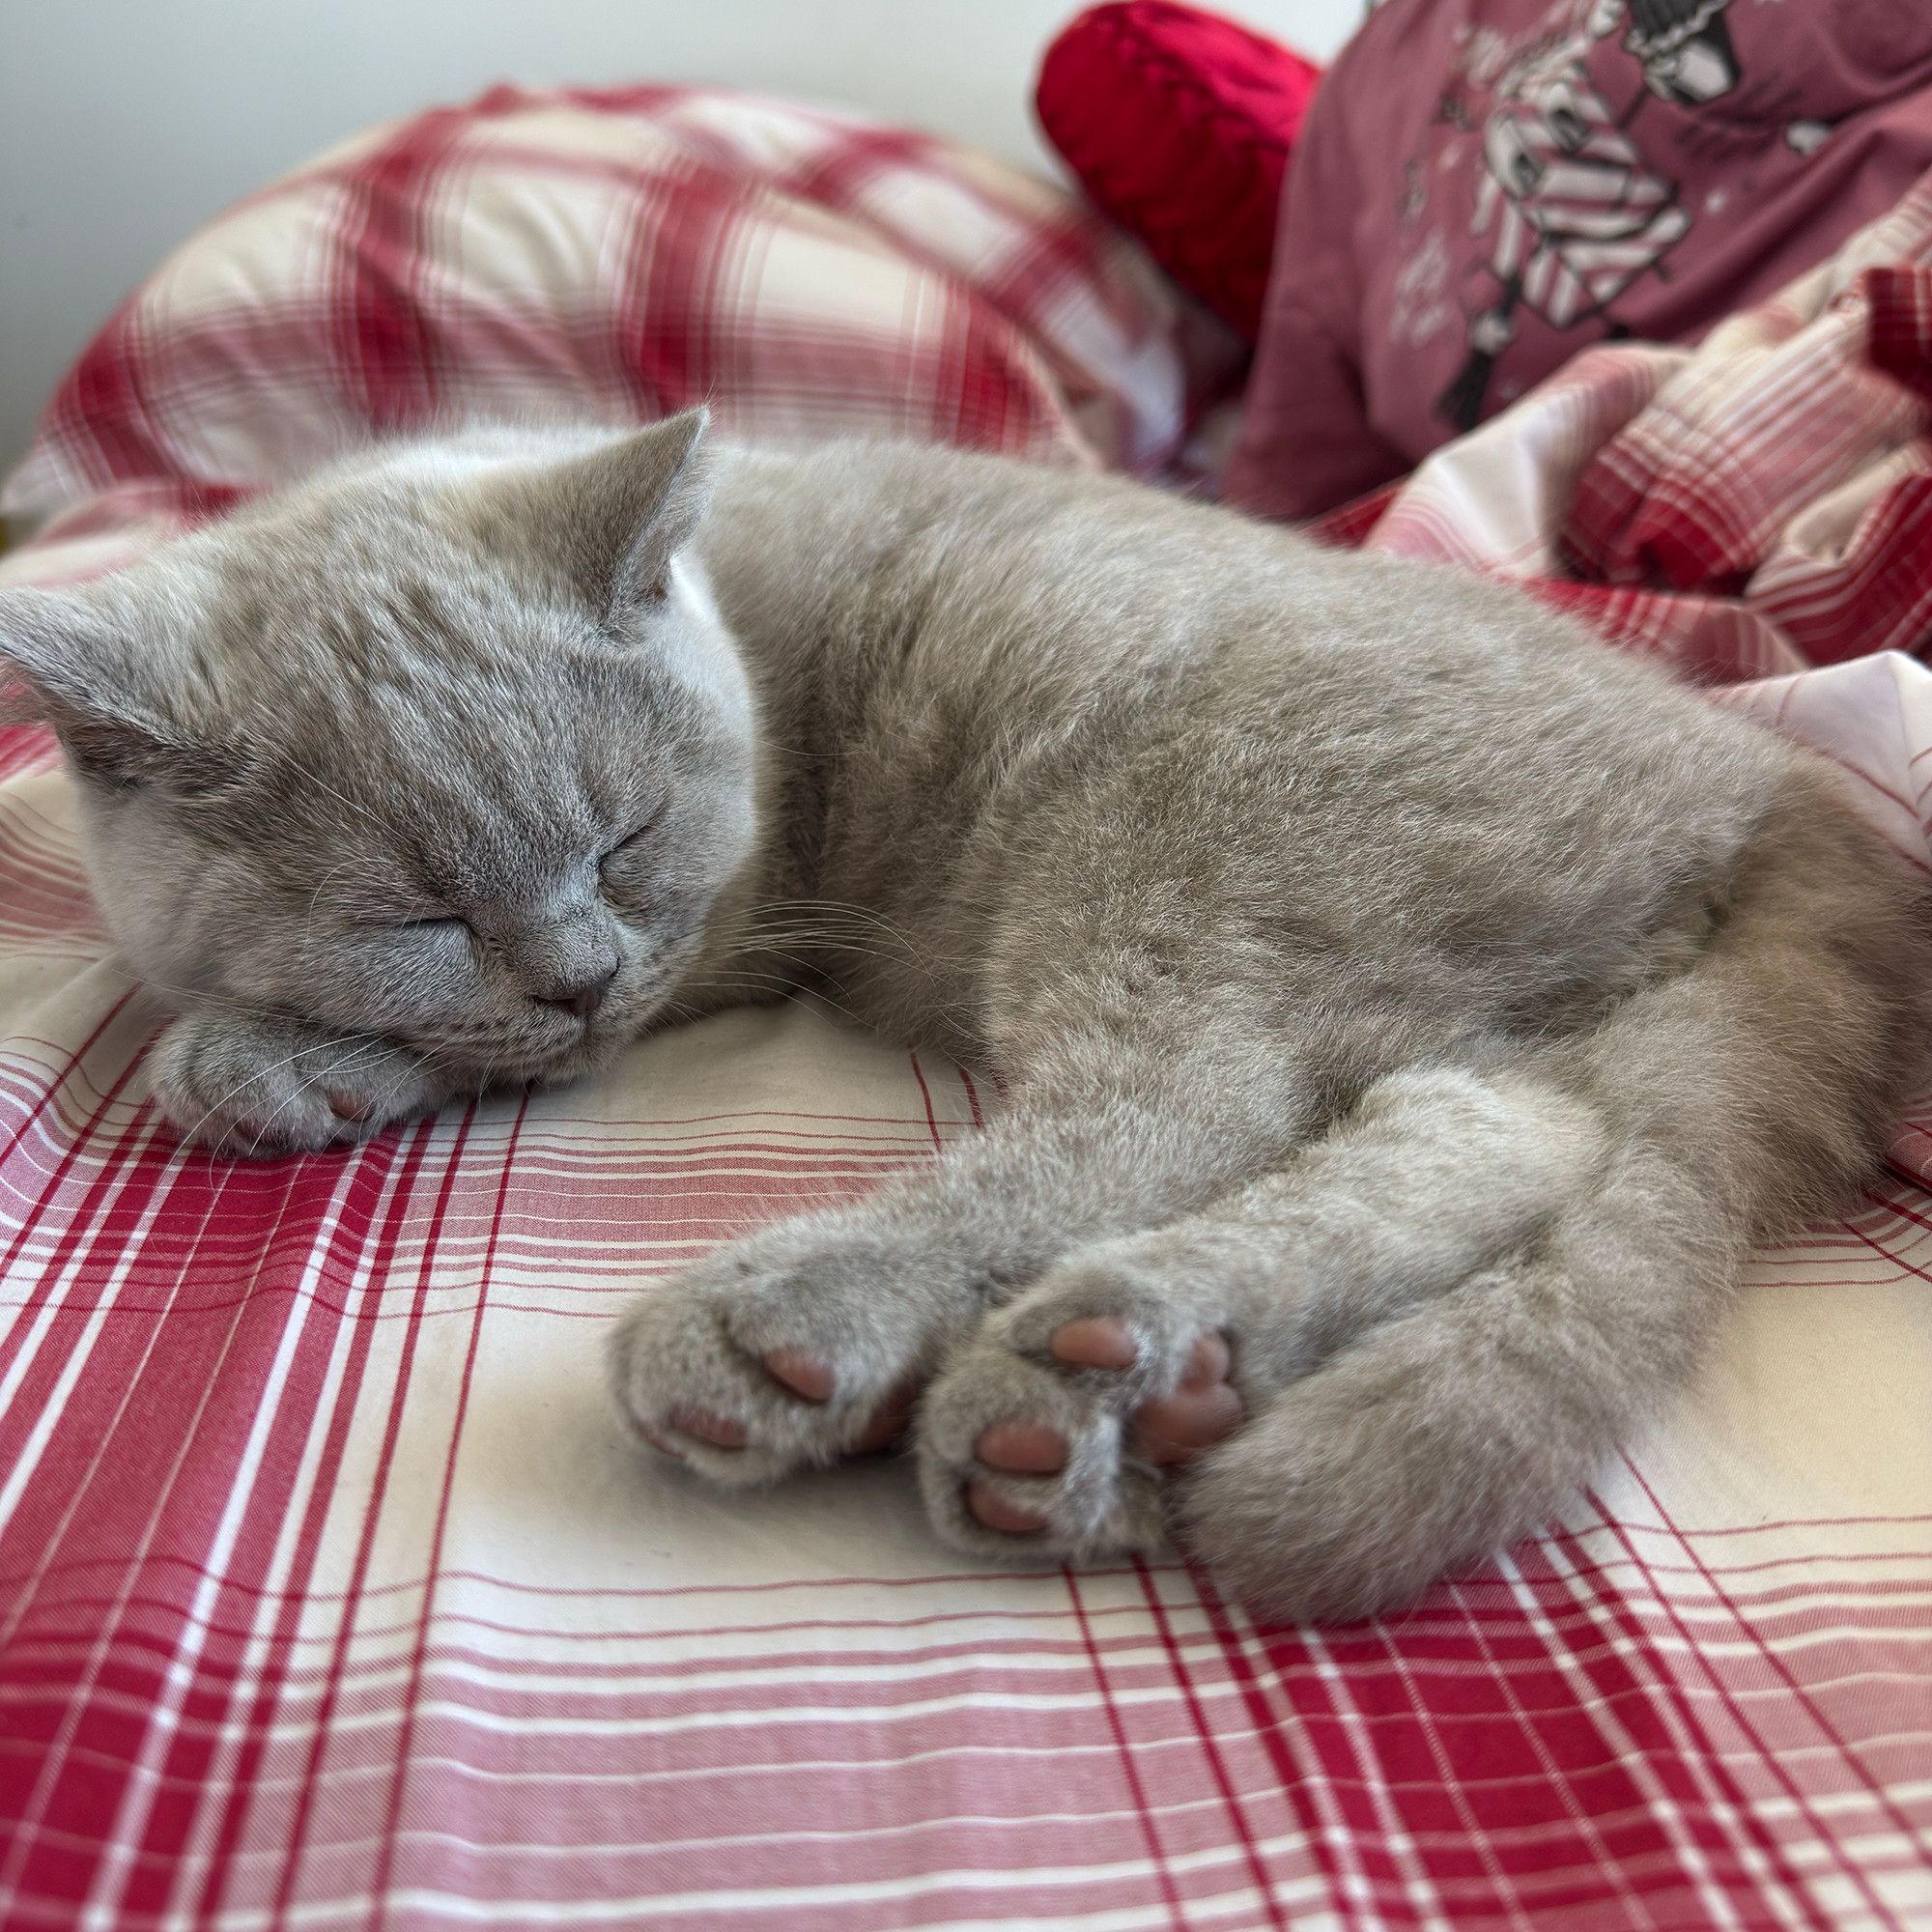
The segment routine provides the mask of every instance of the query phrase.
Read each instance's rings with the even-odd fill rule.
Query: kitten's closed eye
[[[665,809],[662,804],[655,808],[628,833],[604,852],[600,859],[600,867],[607,865],[639,847],[659,823]]]
[[[382,923],[385,929],[404,932],[471,931],[469,922],[456,915],[426,915]]]

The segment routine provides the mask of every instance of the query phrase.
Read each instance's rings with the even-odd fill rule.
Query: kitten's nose
[[[553,994],[537,996],[537,1003],[556,1009],[581,1018],[587,1018],[595,1012],[618,971],[615,961],[606,966],[601,966],[575,984],[562,987]]]

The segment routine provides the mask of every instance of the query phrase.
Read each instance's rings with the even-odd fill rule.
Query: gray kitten
[[[1124,482],[923,448],[843,445],[802,457],[708,448],[693,414],[623,438],[485,431],[351,460],[85,590],[0,596],[0,638],[71,757],[95,892],[133,967],[181,1005],[154,1059],[160,1103],[184,1132],[236,1151],[346,1141],[486,1083],[576,1077],[658,1021],[821,975],[879,1028],[1004,1070],[1010,1101],[988,1132],[854,1207],[771,1226],[635,1302],[611,1352],[617,1398],[641,1434],[723,1483],[765,1483],[889,1435],[915,1385],[919,1478],[935,1525],[968,1550],[1132,1548],[1174,1527],[1261,1610],[1339,1616],[1390,1605],[1536,1524],[1695,1363],[1751,1242],[1833,1207],[1874,1158],[1915,1064],[1928,962],[1920,895],[1824,765],[1501,587],[1351,554]],[[1223,1418],[1164,1455],[1144,1423],[1208,1389]]]

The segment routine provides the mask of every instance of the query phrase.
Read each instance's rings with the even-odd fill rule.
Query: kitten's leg
[[[1012,1549],[1017,1539],[1052,1551],[1146,1547],[1160,1540],[1166,1487],[1161,1470],[1232,1434],[1243,1410],[1256,1411],[1367,1329],[1455,1287],[1534,1236],[1590,1178],[1601,1156],[1601,1135],[1591,1109],[1529,1079],[1418,1068],[1378,1081],[1346,1119],[1284,1168],[1167,1227],[1081,1246],[997,1312],[948,1358],[921,1406],[917,1426],[923,1488],[933,1519],[952,1541],[977,1549]]]
[[[1827,781],[1806,779],[1751,853],[1706,948],[1691,963],[1627,997],[1589,1031],[1540,1041],[1493,1090],[1521,1104],[1520,1145],[1462,1145],[1427,1130],[1392,1137],[1381,1164],[1402,1237],[1395,1254],[1306,1276],[1309,1319],[1267,1321],[1268,1302],[1216,1301],[1214,1284],[1269,1272],[1253,1259],[1275,1246],[1275,1281],[1293,1286],[1306,1255],[1296,1215],[1283,1239],[1249,1244],[1275,1217],[1224,1241],[1202,1217],[1197,1264],[1170,1250],[1165,1274],[1137,1283],[1115,1256],[1115,1285],[1147,1292],[1138,1308],[1152,1360],[1172,1365],[1185,1337],[1170,1338],[1176,1292],[1201,1328],[1227,1326],[1240,1381],[1244,1355],[1269,1373],[1250,1389],[1249,1420],[1178,1484],[1171,1510],[1180,1539],[1213,1563],[1252,1611],[1282,1617],[1356,1616],[1411,1600],[1435,1578],[1528,1532],[1585,1480],[1616,1439],[1680,1390],[1699,1360],[1751,1242],[1834,1206],[1877,1155],[1923,1051],[1923,899]],[[1051,1365],[1051,1337],[1094,1305],[1069,1293],[1096,1258],[1092,1250],[1037,1285],[1031,1318],[1048,1349],[1009,1350],[1009,1390],[1089,1398],[1066,1411],[1066,1470],[1033,1477],[1037,1492],[1003,1489],[1012,1521],[1030,1499],[1047,1524],[1036,1541],[1113,1540],[1100,1512],[1116,1510],[1128,1536],[1147,1521],[1089,1474],[1132,1385],[1090,1369],[1074,1379]],[[940,1523],[978,1548],[1001,1546],[968,1503],[977,1437],[993,1406],[948,1414],[950,1373],[928,1395],[925,1490]],[[1556,1148],[1545,1207],[1514,1235],[1474,1240],[1501,1189],[1520,1190]],[[1387,1202],[1358,1191],[1348,1220],[1387,1226]],[[1092,1505],[1058,1514],[1063,1488]],[[1444,1241],[1469,1240],[1467,1273]],[[1257,1346],[1244,1350],[1242,1324],[1259,1317]],[[1292,1200],[1301,1164],[1282,1178]]]
[[[612,1340],[612,1383],[622,1411],[644,1437],[724,1483],[758,1483],[871,1444],[954,1340],[1075,1243],[1168,1221],[1278,1159],[1312,1127],[1306,1098],[1273,1054],[1236,1066],[1124,1052],[1115,1046],[1103,1081],[1030,1086],[1012,1111],[924,1173],[895,1181],[855,1207],[780,1223],[726,1246],[666,1285],[638,1297]]]
[[[157,1042],[151,1059],[155,1094],[160,1108],[185,1138],[235,1155],[267,1156],[360,1141],[393,1121],[431,1111],[449,1096],[450,1087],[412,1054],[389,1041],[351,1032],[327,1031],[291,1015],[201,1008],[173,1022]]]

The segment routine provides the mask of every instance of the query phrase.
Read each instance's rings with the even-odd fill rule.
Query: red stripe
[[[240,1731],[240,1749],[194,1915],[197,1926],[214,1926],[234,1872],[254,1781],[281,1695],[304,1605],[327,1600],[310,1589],[375,1335],[373,1323],[355,1322],[291,1560],[290,1581],[282,1592],[256,1694]],[[384,1135],[364,1151],[357,1173],[370,1175],[369,1200],[364,1214],[339,1216],[334,1247],[367,1254],[374,1211],[388,1185],[388,1204],[367,1274],[364,1300],[371,1303],[383,1293],[403,1217],[431,1139],[432,1127],[427,1122],[398,1135]],[[315,1378],[292,1385],[317,1394],[335,1335],[335,1325],[315,1320],[310,1329],[312,1349],[303,1366]],[[318,1752],[327,1735],[319,1716],[312,1743]],[[299,1458],[300,1446],[290,1440],[282,1451]]]
[[[222,1372],[211,1383],[216,1450],[204,1476],[192,1486],[205,1499],[209,1524],[218,1521],[237,1482],[250,1482],[256,1501],[273,1478],[272,1437],[262,1468],[244,1468],[236,1454],[262,1404],[273,1400],[278,1419],[286,1412],[281,1390],[271,1390],[268,1377],[290,1319],[301,1319],[291,1301],[279,1321],[266,1303],[252,1309],[259,1342],[242,1377]],[[201,1641],[192,1678],[184,1695],[158,1776],[182,1777],[191,1790],[212,1752],[195,1735],[194,1722],[220,1715],[208,1688],[232,1682],[231,1634],[221,1624],[221,1607],[237,1596],[232,1584],[223,1584],[207,1622],[194,1618]],[[184,1785],[158,1784],[118,1906],[123,1918],[164,1907],[172,1870],[165,1861],[144,1861],[142,1855],[177,1850],[195,1804],[183,1798]],[[256,1250],[258,1275],[279,1245],[298,1264],[314,1247],[315,1222],[325,1206],[312,1165],[290,1163],[267,1176],[283,1190]],[[164,1604],[172,1662],[179,1668],[181,1644],[191,1633],[185,1603]],[[155,1565],[145,1558],[123,1588],[124,1617],[132,1629],[136,1610],[156,1606],[153,1595],[144,1601],[133,1584]],[[300,1215],[297,1240],[282,1238],[292,1207],[306,1190],[315,1211]],[[250,1560],[245,1521],[225,1566],[230,1574]],[[218,1305],[235,1313],[235,1328],[247,1326],[246,1296]],[[213,1225],[213,1208],[228,1205],[217,1188],[203,1223]],[[179,1550],[170,1548],[165,1567],[172,1574]],[[213,1574],[204,1564],[193,1567],[203,1577]],[[286,1490],[272,1495],[278,1507]]]
[[[405,124],[387,143],[361,161],[349,186],[350,204],[340,222],[337,254],[344,294],[337,297],[336,364],[364,424],[379,431],[417,428],[431,420],[440,406],[440,371],[431,312],[421,298],[421,279],[433,257],[423,244],[434,182],[462,136],[469,117],[458,109],[439,109]]]
[[[1275,1897],[1273,1887],[1241,1802],[1234,1789],[1220,1747],[1205,1716],[1180,1646],[1177,1642],[1156,1588],[1142,1559],[1134,1557],[1134,1565],[1151,1616],[1167,1656],[1174,1681],[1180,1688],[1207,1764],[1239,1843],[1270,1925],[1285,1928],[1288,1922]]]
[[[1351,1887],[1341,1873],[1329,1828],[1314,1805],[1309,1789],[1311,1779],[1296,1763],[1280,1723],[1262,1691],[1256,1673],[1208,1576],[1199,1570],[1189,1571],[1242,1703],[1328,1886],[1332,1909],[1344,1925],[1365,1928]],[[1389,1865],[1371,1820],[1345,1815],[1340,1832],[1364,1868],[1380,1866],[1380,1877],[1370,1877],[1372,1894],[1378,1898],[1401,1898],[1402,1877]],[[1331,1774],[1324,1781],[1337,1807],[1347,1813],[1347,1782],[1334,1779],[1333,1767],[1323,1762],[1318,1770]],[[1321,1755],[1305,1704],[1292,1700],[1311,1747]]]
[[[324,1300],[289,1293],[277,1347],[290,1320],[300,1325],[279,1387],[230,1382],[220,1394],[234,1452],[228,1481],[248,1485],[248,1499],[208,1619],[207,1634],[161,1772],[161,1779],[139,1846],[154,1863],[136,1866],[124,1898],[126,1911],[162,1910],[173,1882],[171,1861],[180,1855],[200,1813],[215,1797],[204,1786],[220,1744],[231,1737],[240,1747],[229,1783],[231,1806],[251,1782],[257,1741],[246,1721],[232,1730],[245,1655],[258,1638],[266,1644],[254,1709],[259,1719],[275,1693],[288,1653],[285,1612],[264,1633],[257,1630],[267,1598],[264,1590],[308,1443],[318,1423],[314,1408],[341,1320],[340,1312]],[[245,1264],[252,1272],[252,1298],[268,1320],[273,1277],[326,1264],[327,1256],[367,1244],[370,1213],[392,1165],[395,1138],[388,1136],[353,1157],[323,1256],[315,1254],[320,1230],[337,1194],[342,1156],[285,1163],[287,1210]],[[252,1467],[238,1461],[254,1414],[263,1401],[273,1401],[273,1420]],[[220,1826],[216,1829],[213,1864],[203,1885],[203,1904],[224,1862]],[[170,1552],[169,1568],[187,1567],[197,1579],[218,1575]],[[298,1554],[295,1579],[306,1577]]]
[[[923,1104],[928,1130],[934,1149],[943,1151],[944,1144],[939,1128],[929,1088],[920,1065],[917,1053],[908,1054],[909,1063],[919,1087]]]
[[[389,1402],[388,1413],[330,1660],[327,1681],[314,1721],[314,1733],[272,1910],[272,1932],[283,1932],[301,1866],[321,1784],[321,1766],[329,1739],[332,1715],[340,1697],[347,1657],[353,1638],[409,1390],[422,1315],[428,1299],[431,1267],[475,1108],[473,1100],[456,1132],[425,1236],[410,1324],[406,1329]],[[408,1185],[397,1188],[375,1270],[385,1283],[389,1277],[413,1179],[411,1173]],[[431,1123],[418,1128],[412,1157],[419,1163],[431,1139]],[[371,1333],[366,1325],[358,1330],[358,1337]]]
[[[505,1154],[478,1281],[477,1298],[451,1428],[436,1521],[429,1548],[421,1604],[383,1830],[381,1849],[369,1889],[375,1903],[372,1923],[377,1932],[388,1921],[389,1892],[406,1779],[409,1776],[417,1712],[457,1460],[461,1446],[489,1293],[491,1272],[502,1225],[518,1138],[527,1102],[520,1110]],[[424,1253],[418,1286],[418,1302],[427,1296],[435,1239],[433,1232]],[[441,1212],[457,1169],[454,1154],[438,1213]]]
[[[235,1211],[224,1185],[210,1188],[200,1164],[148,1148],[137,1157],[135,1178],[115,1202],[114,1217],[133,1221],[159,1196],[153,1227],[193,1228],[174,1302],[167,1315],[108,1323],[99,1332],[36,1467],[31,1507],[16,1514],[24,1534],[52,1532],[48,1557],[70,1548],[119,1555],[123,1577],[109,1613],[94,1634],[85,1668],[73,1681],[30,1806],[48,1833],[93,1839],[91,1860],[48,1840],[37,1827],[19,1879],[23,1890],[56,1894],[55,1874],[84,1894],[109,1847],[106,1826],[117,1816],[149,1727],[147,1708],[128,1709],[124,1691],[131,1659],[146,1642],[173,1654],[190,1634],[192,1584],[170,1590],[183,1573],[155,1560],[177,1552],[206,1562],[226,1505],[235,1443],[219,1421],[218,1391],[240,1378],[252,1406],[265,1384],[288,1304],[204,1320],[195,1305],[198,1250],[219,1204]],[[60,1626],[72,1612],[50,1592],[43,1606],[37,1590],[18,1625],[23,1639],[35,1611]],[[171,1602],[161,1618],[134,1608],[128,1599],[144,1577]],[[266,1194],[279,1185],[270,1170],[231,1169],[242,1188]],[[98,1241],[82,1264],[109,1267],[128,1249],[125,1236],[97,1259]],[[159,1488],[129,1473],[164,1470]],[[102,1776],[101,1760],[118,1763],[118,1776]],[[218,1426],[205,1427],[213,1404]],[[14,1524],[0,1548],[12,1547]]]
[[[54,1199],[84,1148],[94,1145],[98,1128],[140,1062],[136,1055],[101,1095],[94,1110],[72,1134],[52,1175],[36,1194],[24,1183],[15,1190],[22,1199],[31,1199],[0,1262],[0,1280],[12,1280],[24,1243],[39,1230],[46,1205]],[[133,988],[117,999],[82,1043],[71,1053],[64,1066],[47,1082],[0,1154],[0,1182],[11,1182],[23,1162],[18,1156],[27,1136],[80,1070],[86,1058],[133,997]],[[70,1236],[97,1210],[106,1180],[104,1171],[90,1188],[60,1245],[37,1277],[17,1318],[0,1337],[0,1378],[8,1373],[24,1343],[30,1321],[71,1251]],[[10,1466],[14,1451],[0,1434],[0,1467]]]
[[[1627,1598],[1598,1590],[1628,1648],[1642,1656],[1683,1730],[1692,1743],[1707,1778],[1717,1788],[1747,1838],[1755,1846],[1814,1932],[1832,1932],[1832,1919],[1786,1854],[1781,1840],[1769,1831],[1696,1716],[1685,1689],[1653,1649]],[[1707,1852],[1722,1855],[1713,1868],[1727,1893],[1741,1905],[1759,1890],[1727,1839],[1715,1836],[1717,1822],[1706,1801],[1684,1789],[1680,1776],[1678,1801],[1686,1818],[1696,1822]],[[1609,1514],[1593,1491],[1587,1500],[1650,1586],[1652,1601],[1665,1613],[1680,1638],[1690,1643],[1690,1634],[1666,1593],[1655,1580],[1625,1525]],[[1688,1776],[1690,1764],[1679,1758],[1674,1768]],[[1672,1768],[1661,1759],[1659,1768]]]
[[[235,1565],[223,1582],[234,1598],[280,1599],[250,1709],[229,1734],[240,1740],[237,1759],[194,1912],[197,1926],[213,1926],[233,1875],[243,1822],[274,1716],[289,1678],[302,1605],[327,1599],[310,1588],[351,1420],[355,1410],[372,1332],[366,1322],[356,1328],[327,1426],[327,1431],[292,1556],[289,1582],[279,1594],[264,1588],[272,1538],[281,1528],[274,1476],[292,1488],[316,1419],[307,1405],[320,1395],[331,1351],[344,1312],[314,1302],[302,1340],[302,1351],[289,1376],[285,1431],[280,1417],[264,1481],[256,1489],[264,1510],[247,1575]],[[422,1153],[422,1137],[396,1176],[397,1135],[384,1135],[362,1151],[329,1246],[355,1259],[367,1252],[375,1211],[393,1174],[397,1181],[389,1214],[406,1199]],[[381,1268],[372,1264],[364,1291],[365,1301],[377,1299],[385,1285]],[[354,1189],[366,1179],[365,1201],[357,1210]]]
[[[1094,1684],[1114,1744],[1116,1756],[1132,1804],[1162,1897],[1174,1925],[1183,1932],[1186,1922],[1176,1887],[1161,1846],[1132,1747],[1129,1744],[1080,1594],[1077,1574],[1069,1567],[1064,1571],[1066,1592],[1091,1666]]]
[[[1918,1833],[1885,1789],[1829,1721],[1782,1658],[1777,1656],[1699,1557],[1694,1542],[1678,1531],[1660,1496],[1627,1451],[1619,1457],[1659,1516],[1739,1629],[1750,1638],[1766,1667],[1782,1682],[1824,1738],[1836,1747],[1847,1768],[1863,1785],[1909,1846],[1918,1842]],[[1865,1881],[1857,1861],[1849,1859],[1831,1831],[1815,1813],[1805,1796],[1726,1687],[1723,1693],[1727,1707],[1814,1832],[1819,1843],[1834,1851],[1839,1864],[1865,1896],[1868,1907],[1889,1924],[1898,1928],[1900,1922]],[[1707,1675],[1718,1676],[1707,1645],[1696,1652],[1706,1662]]]

